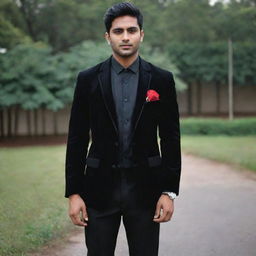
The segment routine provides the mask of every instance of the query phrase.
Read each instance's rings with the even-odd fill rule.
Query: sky
[[[210,0],[210,4],[212,5],[219,1],[226,3],[230,1],[228,0]]]

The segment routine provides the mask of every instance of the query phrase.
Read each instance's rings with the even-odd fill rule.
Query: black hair
[[[112,25],[113,20],[119,17],[128,15],[129,16],[136,17],[137,19],[138,24],[140,28],[141,29],[142,29],[143,23],[143,17],[140,11],[136,6],[129,2],[124,2],[113,5],[112,7],[108,8],[104,16],[104,21],[107,33],[108,31],[108,34]]]

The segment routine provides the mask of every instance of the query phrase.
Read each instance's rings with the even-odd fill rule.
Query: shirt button
[[[125,97],[124,102],[127,102],[129,100],[126,98]]]

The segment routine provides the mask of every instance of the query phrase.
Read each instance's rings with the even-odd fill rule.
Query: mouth
[[[120,47],[125,48],[131,48],[133,46],[131,45],[120,45]]]

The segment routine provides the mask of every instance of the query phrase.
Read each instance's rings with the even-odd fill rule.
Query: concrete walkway
[[[172,220],[166,223],[162,223],[160,227],[160,241],[159,256],[256,256],[256,174],[242,170],[238,170],[228,165],[188,155],[183,155],[183,160],[181,184],[180,195],[175,202],[175,211]],[[33,254],[33,256],[86,256],[86,251],[84,240],[83,228],[78,228],[76,233],[70,236],[64,245],[56,245],[37,254]],[[128,249],[124,229],[121,224],[116,250],[116,256],[128,256]]]

